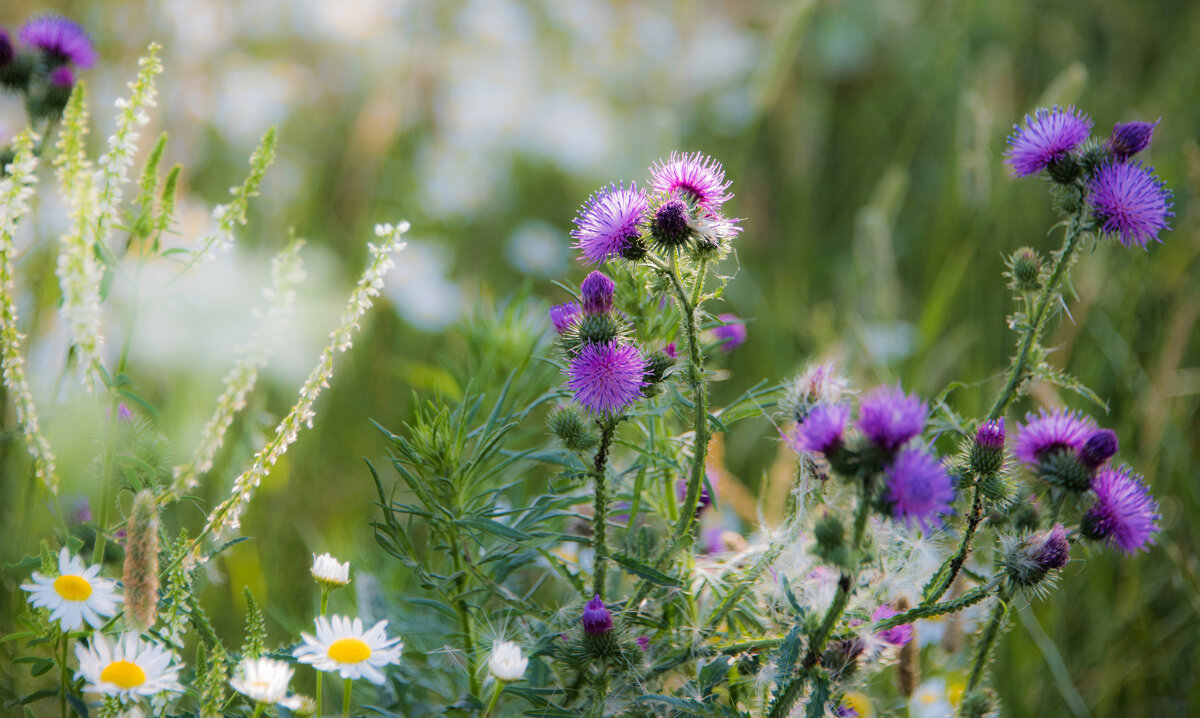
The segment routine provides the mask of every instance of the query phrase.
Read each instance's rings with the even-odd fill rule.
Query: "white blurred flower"
[[[909,700],[909,717],[914,718],[951,718],[955,713],[955,707],[962,694],[962,686],[958,682],[948,685],[946,679],[938,677],[927,680],[918,687]]]
[[[332,588],[348,585],[350,581],[350,562],[341,563],[329,553],[325,553],[319,556],[313,554],[313,563],[311,569],[312,576],[320,583]]]
[[[230,686],[257,703],[278,704],[286,700],[290,680],[293,674],[293,668],[284,662],[267,658],[247,659],[240,661],[235,677],[230,680]]]
[[[527,667],[528,659],[523,656],[520,646],[514,642],[506,641],[500,641],[494,645],[488,663],[490,672],[499,680],[509,682],[518,680],[522,678]]]

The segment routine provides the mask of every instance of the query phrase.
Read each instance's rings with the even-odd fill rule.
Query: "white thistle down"
[[[208,518],[204,529],[193,543],[193,555],[199,557],[201,540],[208,535],[224,539],[240,529],[240,515],[253,496],[254,491],[279,458],[296,439],[303,425],[312,428],[315,413],[312,406],[333,375],[333,362],[335,355],[349,350],[354,332],[361,327],[359,322],[383,286],[385,274],[395,266],[391,254],[406,246],[400,239],[410,226],[403,221],[399,226],[377,225],[374,233],[384,241],[380,245],[368,244],[371,260],[352,293],[339,325],[331,334],[331,340],[320,356],[317,364],[299,391],[299,400],[276,428],[275,435],[256,455],[250,467],[235,480],[231,496],[214,509]]]
[[[3,370],[4,386],[13,398],[17,420],[23,432],[28,450],[34,461],[35,475],[53,495],[58,492],[55,456],[41,430],[35,405],[27,381],[21,347],[24,338],[18,329],[18,316],[15,301],[14,237],[17,224],[28,211],[36,180],[37,157],[32,150],[38,138],[27,129],[17,137],[14,144],[16,152],[15,160],[7,167],[8,175],[0,181],[0,364]]]
[[[268,362],[270,351],[282,327],[294,312],[297,286],[305,277],[299,252],[304,244],[303,240],[294,240],[272,259],[272,283],[261,292],[268,303],[266,310],[255,310],[254,314],[259,323],[250,341],[241,351],[232,368],[223,379],[224,390],[218,400],[216,411],[202,430],[201,437],[189,463],[175,467],[171,492],[176,496],[195,487],[200,477],[211,470],[215,456],[223,444],[224,438],[236,415],[245,407],[247,397],[255,386],[259,372]]]
[[[137,78],[128,84],[131,94],[128,99],[118,98],[114,104],[118,110],[115,133],[108,138],[108,152],[97,161],[100,168],[96,173],[95,180],[98,189],[93,227],[95,243],[107,247],[108,233],[113,220],[117,216],[122,198],[121,185],[128,183],[128,170],[132,165],[140,135],[138,128],[148,125],[149,119],[145,109],[156,106],[157,91],[153,80],[164,70],[158,56],[161,46],[153,42],[148,48],[147,55],[139,60],[140,69]]]
[[[86,107],[85,83],[79,82],[76,87],[64,112],[62,128],[57,146],[58,153],[54,161],[62,193],[68,204],[69,228],[62,236],[56,270],[62,295],[60,313],[67,326],[70,340],[78,352],[78,361],[85,378],[85,385],[89,392],[94,388],[94,367],[99,363],[102,340],[100,333],[100,286],[104,271],[95,253],[89,230],[96,216],[97,200],[96,184],[86,152],[89,116]]]

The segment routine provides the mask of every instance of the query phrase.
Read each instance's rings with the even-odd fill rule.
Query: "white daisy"
[[[498,680],[510,682],[523,678],[529,660],[523,656],[519,645],[509,641],[501,641],[494,644],[488,663],[490,671]]]
[[[399,638],[389,639],[385,632],[387,621],[381,621],[365,632],[361,619],[334,615],[328,619],[322,616],[316,618],[316,638],[306,633],[301,634],[303,644],[295,649],[293,654],[298,661],[312,665],[318,670],[330,672],[338,671],[343,679],[357,679],[362,677],[376,684],[384,684],[385,678],[381,668],[389,664],[398,662],[403,645]]]
[[[350,568],[349,562],[341,563],[329,553],[325,553],[320,556],[313,554],[313,564],[311,568],[311,574],[318,582],[333,588],[345,586],[350,582],[349,572]]]
[[[106,636],[98,633],[91,636],[90,645],[81,643],[75,648],[80,667],[75,677],[87,680],[84,691],[117,696],[123,703],[164,692],[183,692],[177,673],[182,668],[174,653],[154,642],[142,639],[137,633],[124,633],[112,645]]]
[[[287,698],[289,683],[294,671],[286,662],[261,657],[256,659],[246,658],[240,662],[235,677],[229,681],[234,689],[256,702],[271,704],[283,703]]]
[[[29,601],[34,607],[51,609],[50,620],[60,620],[64,631],[79,630],[85,621],[94,628],[103,627],[106,618],[114,615],[121,598],[114,581],[99,576],[100,565],[85,568],[81,558],[73,555],[64,546],[59,553],[59,577],[46,577],[37,572],[32,573],[32,583],[22,584],[21,588],[30,593]]]

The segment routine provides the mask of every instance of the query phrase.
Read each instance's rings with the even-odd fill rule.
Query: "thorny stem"
[[[872,477],[860,477],[862,492],[856,515],[852,546],[852,554],[856,563],[855,569],[841,573],[834,598],[815,634],[811,637],[798,674],[790,679],[779,692],[769,712],[769,718],[783,718],[789,715],[795,703],[800,697],[804,685],[819,661],[837,623],[846,609],[855,586],[859,556],[862,545],[871,503]]]
[[[697,308],[690,300],[679,276],[675,255],[672,254],[669,269],[669,276],[677,294],[685,321],[689,352],[688,382],[693,392],[695,405],[694,438],[694,450],[687,489],[679,519],[665,556],[671,555],[678,546],[682,538],[687,535],[695,516],[704,474],[709,434],[708,425],[707,389],[703,374],[703,366],[696,315]],[[698,285],[703,280],[697,279]]]
[[[1008,610],[1012,593],[1011,586],[1005,586],[998,595],[996,604],[993,609],[988,623],[982,636],[974,659],[966,690],[967,694],[976,688],[982,678],[985,669],[990,657],[991,650]]]
[[[608,670],[607,662],[603,661],[599,667],[595,681],[595,694],[593,706],[593,714],[595,718],[602,718],[604,714],[604,710],[608,689]]]
[[[595,548],[595,566],[593,592],[603,600],[605,591],[606,563],[608,555],[607,530],[608,510],[606,488],[606,467],[608,455],[617,420],[608,419],[601,422],[601,441],[593,462],[594,494],[593,529]]]
[[[1033,312],[1028,317],[1022,340],[1005,386],[996,400],[985,421],[993,421],[1001,417],[1014,399],[1019,388],[1027,378],[1027,365],[1030,355],[1044,328],[1051,304],[1059,294],[1059,289],[1079,247],[1080,240],[1085,232],[1084,223],[1086,204],[1081,202],[1080,207],[1068,222],[1065,239],[1049,278],[1038,295],[1035,304],[1026,299],[1026,307]],[[958,550],[948,562],[949,569],[945,577],[925,599],[921,605],[928,605],[937,601],[951,586],[961,569],[970,550],[970,543],[981,521],[982,476],[975,476],[971,515]]]

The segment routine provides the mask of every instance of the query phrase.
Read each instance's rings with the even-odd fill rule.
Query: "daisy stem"
[[[350,712],[352,689],[352,679],[346,678],[344,684],[343,707],[343,718],[349,718]]]
[[[594,459],[594,495],[593,528],[595,547],[594,593],[604,599],[606,571],[606,563],[608,551],[607,540],[607,520],[606,467],[608,454],[617,421],[610,419],[601,421],[601,441]]]
[[[61,718],[67,718],[68,714],[68,656],[69,634],[64,632],[62,638],[62,644],[60,654],[60,692]]]
[[[316,673],[315,696],[315,700],[317,707],[317,715],[321,716],[323,707],[322,700],[322,686],[323,672],[317,669]],[[330,591],[328,585],[322,584],[321,587],[320,610],[320,616],[325,616],[327,611],[328,599]]]
[[[265,703],[261,702],[256,702],[255,710],[253,714],[253,718],[259,718],[263,713],[265,707]]]

